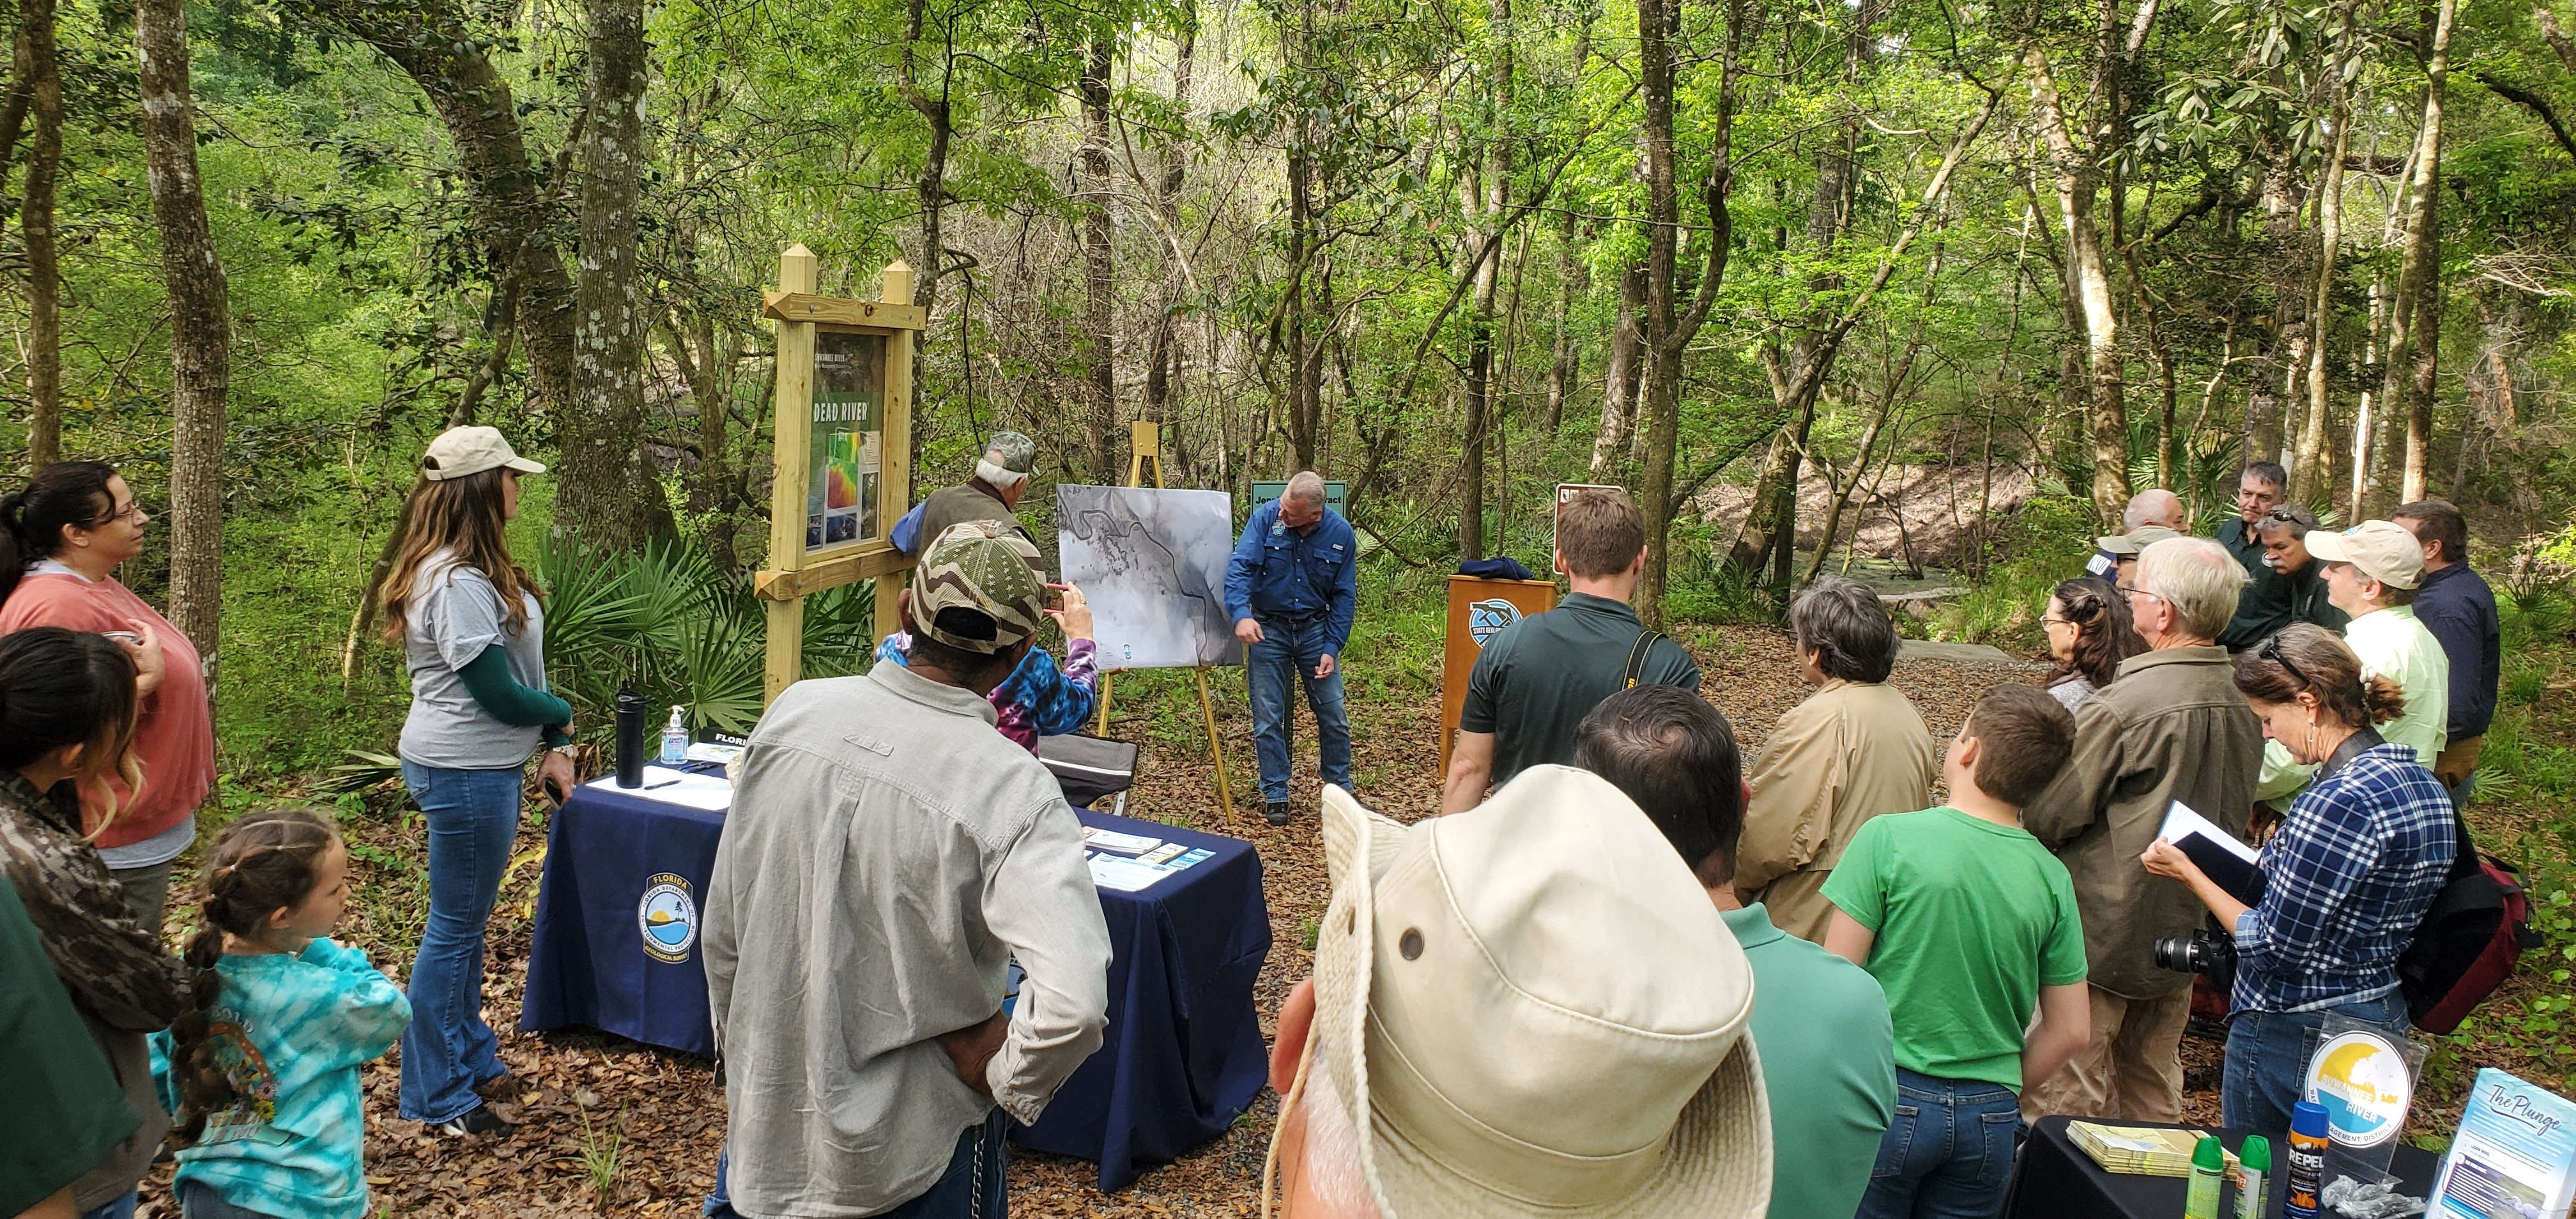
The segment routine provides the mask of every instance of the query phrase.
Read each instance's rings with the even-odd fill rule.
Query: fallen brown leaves
[[[367,1067],[367,1170],[379,1214],[545,1219],[598,1215],[693,1216],[711,1183],[724,1128],[724,1104],[707,1061],[592,1033],[535,1035],[516,1032],[538,870],[529,866],[511,875],[492,924],[485,999],[512,1075],[489,1091],[495,1108],[521,1127],[507,1138],[437,1138],[394,1118],[397,1071],[391,1056]],[[1292,825],[1274,830],[1259,818],[1248,719],[1238,698],[1221,707],[1220,724],[1241,813],[1229,821],[1216,807],[1205,747],[1151,745],[1127,813],[1249,839],[1261,855],[1275,946],[1256,988],[1266,1036],[1286,991],[1309,972],[1308,933],[1329,897],[1314,815],[1317,803],[1311,720],[1300,710]],[[1227,1217],[1253,1214],[1276,1098],[1266,1090],[1225,1137],[1147,1175],[1114,1198],[1096,1190],[1092,1164],[1015,1150],[1010,1175],[1013,1215],[1132,1219],[1148,1216]],[[1364,802],[1407,822],[1438,808],[1437,688],[1416,685],[1351,705],[1358,782]],[[416,870],[424,849],[419,829],[380,817],[357,825],[359,902],[345,931],[396,977],[408,965],[424,900]],[[1747,749],[1756,748],[1774,720],[1808,693],[1780,631],[1731,628],[1685,634],[1705,670],[1703,692],[1730,717]],[[1894,675],[1939,738],[1956,729],[1979,692],[1998,681],[2029,680],[2037,670],[1906,661]],[[1166,708],[1121,697],[1110,734],[1146,738]],[[619,1160],[608,1198],[600,1199],[584,1159],[615,1139]],[[174,1217],[164,1164],[147,1185],[145,1219]],[[543,825],[534,818],[522,829],[521,850],[543,844]]]

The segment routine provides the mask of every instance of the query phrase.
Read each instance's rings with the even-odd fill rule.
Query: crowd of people
[[[1901,641],[1879,596],[1854,580],[1819,578],[1788,610],[1797,671],[1814,689],[1745,755],[1687,648],[1644,626],[1631,606],[1646,559],[1644,518],[1622,492],[1584,489],[1560,507],[1553,564],[1572,591],[1486,640],[1470,677],[1437,815],[1407,826],[1370,810],[1355,789],[1339,662],[1355,616],[1357,537],[1309,471],[1252,512],[1231,560],[1224,601],[1247,652],[1265,819],[1292,824],[1289,690],[1301,684],[1317,728],[1330,897],[1306,977],[1280,1011],[1270,1076],[1280,1095],[1262,1202],[1298,1219],[1451,1215],[1993,1216],[2029,1122],[2043,1115],[2177,1121],[2193,975],[2160,966],[2156,942],[2203,933],[2234,949],[2221,1108],[2229,1126],[2285,1128],[2309,1035],[2330,1013],[2405,1034],[2396,963],[2451,869],[2498,678],[2498,623],[2457,509],[2435,500],[2331,532],[2260,462],[2243,470],[2234,518],[2196,538],[2178,496],[2153,490],[2040,609],[2054,672],[1986,690],[1946,745],[1891,680]],[[427,818],[429,914],[405,987],[331,936],[349,896],[349,854],[328,811],[270,806],[227,824],[204,853],[183,952],[163,937],[172,862],[192,844],[213,771],[204,673],[183,635],[113,578],[147,524],[122,476],[95,462],[44,467],[0,511],[0,1032],[14,1049],[0,1075],[42,1120],[0,1151],[0,1215],[130,1217],[156,1151],[172,1149],[183,1216],[355,1219],[367,1213],[359,1067],[400,1044],[398,1116],[444,1136],[508,1132],[484,1096],[508,1074],[481,1008],[485,931],[517,830],[532,756],[540,791],[570,794],[572,708],[546,684],[543,598],[505,540],[528,462],[494,429],[462,427],[429,446],[383,591],[387,640],[403,648],[414,695],[399,743],[404,783]],[[1033,747],[1097,706],[1090,614],[1079,589],[1047,582],[1040,548],[1013,511],[1036,465],[1033,443],[997,434],[967,483],[935,493],[893,534],[919,561],[870,671],[790,685],[752,733],[702,909],[702,953],[728,1111],[707,1216],[1003,1215],[1007,1123],[1032,1121],[1104,1038],[1110,944],[1075,820]],[[2161,835],[2174,804],[2262,845],[2259,894],[2222,887]],[[1067,640],[1061,661],[1040,644],[1050,617]]]

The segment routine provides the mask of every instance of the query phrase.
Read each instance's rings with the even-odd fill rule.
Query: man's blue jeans
[[[997,1106],[980,1125],[967,1128],[960,1137],[946,1172],[927,1192],[883,1214],[878,1219],[966,1219],[980,1214],[988,1219],[1005,1219],[1008,1213],[1005,1168],[1005,1114]],[[749,1219],[731,1205],[728,1183],[729,1149],[720,1153],[714,1189],[702,1204],[702,1215],[709,1219]]]
[[[1292,746],[1292,719],[1288,702],[1292,683],[1302,681],[1317,724],[1322,783],[1351,788],[1351,746],[1339,667],[1330,677],[1318,680],[1312,674],[1330,646],[1326,621],[1320,617],[1304,623],[1259,620],[1265,638],[1247,649],[1248,685],[1263,799],[1268,804],[1288,801]]]
[[[414,1017],[402,1036],[397,1113],[402,1119],[436,1123],[460,1117],[482,1103],[473,1089],[509,1073],[497,1055],[497,1038],[481,1014],[486,927],[512,850],[522,806],[522,768],[478,769],[432,768],[404,761],[404,781],[428,820],[429,912],[421,946],[410,973],[408,995]]]
[[[2262,1131],[2287,1130],[2294,1106],[2303,1096],[2310,1035],[2330,1012],[2374,1024],[2403,1041],[2410,1027],[2403,996],[2393,992],[2379,998],[2337,1004],[2325,1009],[2291,1014],[2238,1011],[2230,1019],[2221,1082],[2222,1125]]]
[[[1987,1081],[1938,1079],[1899,1068],[1897,1104],[1855,1219],[1990,1219],[1999,1211],[2009,1179],[2021,1123],[2018,1098],[2013,1090]]]

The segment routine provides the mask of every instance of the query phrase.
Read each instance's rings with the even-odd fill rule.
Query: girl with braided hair
[[[348,851],[325,813],[283,805],[251,812],[221,832],[206,863],[201,925],[184,955],[193,976],[192,1005],[172,1026],[172,1071],[181,1103],[173,1140],[184,1143],[174,1184],[185,1219],[363,1219],[369,1204],[362,1164],[363,1108],[359,1068],[391,1048],[411,1019],[408,999],[361,951],[328,938],[348,899]]]

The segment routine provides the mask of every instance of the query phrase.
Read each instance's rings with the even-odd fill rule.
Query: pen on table
[[[653,790],[664,787],[676,785],[683,780],[675,778],[657,782],[645,784],[641,790]]]

